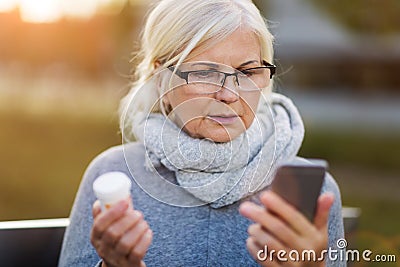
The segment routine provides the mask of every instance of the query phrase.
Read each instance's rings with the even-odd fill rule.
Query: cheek
[[[179,128],[183,129],[190,135],[194,137],[201,137],[202,133],[207,126],[205,126],[207,121],[204,117],[208,114],[208,111],[213,99],[209,97],[202,97],[194,96],[188,93],[184,90],[176,90],[169,93],[168,97],[169,101],[172,111],[170,114],[170,118],[177,124]]]
[[[242,117],[242,120],[247,130],[247,128],[249,128],[253,121],[256,113],[261,94],[260,92],[251,92],[253,93],[248,93],[244,95],[240,99],[242,107],[243,107],[244,113]]]
[[[177,87],[176,88],[170,91],[167,95],[169,102],[174,109],[176,108],[180,108],[180,106],[184,107],[188,109],[200,109],[206,104],[207,104],[210,99],[209,97],[200,97],[192,92],[194,90],[190,90],[189,86],[185,85]]]
[[[247,130],[250,127],[253,121],[255,116],[254,115],[253,113],[246,113],[244,117],[243,116],[243,121],[246,128]]]

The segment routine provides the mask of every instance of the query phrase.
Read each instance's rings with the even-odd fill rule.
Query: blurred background
[[[145,13],[154,1],[148,0],[0,0],[0,221],[26,219],[68,217],[84,169],[96,155],[107,148],[121,143],[118,127],[117,107],[120,99],[129,89],[132,53],[137,49],[139,32],[144,23]],[[276,90],[292,97],[304,118],[306,126],[306,137],[300,155],[307,157],[328,159],[331,171],[341,188],[343,205],[362,209],[352,246],[362,249],[367,248],[377,253],[395,254],[400,261],[400,192],[400,48],[400,2],[396,0],[324,0],[259,0],[255,2],[269,21],[271,29],[275,36],[275,62],[278,66]],[[370,263],[360,262],[354,266],[399,266],[399,263]]]

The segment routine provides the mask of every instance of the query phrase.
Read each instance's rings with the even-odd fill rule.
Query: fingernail
[[[134,213],[135,217],[141,218],[144,217],[142,212],[138,211],[139,210],[134,210]]]
[[[272,191],[267,191],[263,193],[262,194],[260,197],[268,202],[269,202],[273,201],[274,197],[274,196]]]
[[[251,204],[249,202],[245,202],[241,204],[239,208],[239,212],[242,213],[246,213],[246,214],[251,212],[252,208]]]
[[[126,200],[122,200],[118,202],[117,205],[119,210],[123,211],[127,209],[129,205]]]
[[[147,238],[151,238],[153,234],[152,230],[150,229],[149,228],[145,234]]]
[[[266,196],[270,195],[267,193],[270,191],[265,191],[260,194],[260,199],[264,199],[269,197]]]

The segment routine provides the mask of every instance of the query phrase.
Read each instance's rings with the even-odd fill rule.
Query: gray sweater
[[[240,215],[237,209],[243,200],[216,210],[208,205],[189,208],[171,206],[155,199],[142,190],[134,181],[131,194],[135,208],[142,211],[153,232],[153,241],[144,259],[148,267],[157,266],[259,266],[246,250],[247,228],[252,222]],[[96,200],[92,188],[93,181],[101,174],[112,171],[120,171],[132,178],[138,176],[145,177],[155,175],[144,168],[145,151],[143,145],[139,143],[132,143],[127,145],[110,148],[95,158],[86,171],[77,194],[70,217],[70,223],[65,235],[59,263],[60,267],[81,267],[99,266],[101,260],[90,242],[90,231],[93,221],[91,213],[92,203]],[[343,222],[341,214],[341,205],[340,194],[337,184],[331,176],[327,174],[323,185],[322,192],[330,191],[335,195],[335,202],[330,211],[329,226],[329,247],[336,249],[336,243],[338,239],[343,238]],[[167,180],[174,182],[174,173],[162,167],[157,171]],[[345,266],[345,263],[327,261],[327,266]],[[296,162],[306,163],[304,159],[296,158]],[[257,196],[252,196],[250,200],[257,202]],[[126,163],[127,159],[130,163],[128,167]]]

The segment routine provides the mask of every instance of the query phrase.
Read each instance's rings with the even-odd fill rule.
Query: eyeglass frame
[[[225,83],[226,79],[229,76],[234,76],[238,85],[239,86],[240,86],[238,78],[238,74],[243,72],[245,71],[249,71],[259,69],[264,69],[266,68],[270,70],[270,77],[269,77],[271,80],[276,71],[276,65],[267,62],[267,61],[263,60],[262,63],[264,66],[255,67],[251,68],[245,69],[242,71],[237,71],[232,73],[228,73],[217,70],[199,70],[185,71],[181,71],[173,66],[169,66],[168,69],[175,73],[177,76],[185,80],[187,85],[188,83],[189,85],[188,77],[189,79],[189,74],[194,72],[205,71],[216,72],[224,74],[224,78],[221,84],[222,87]]]

